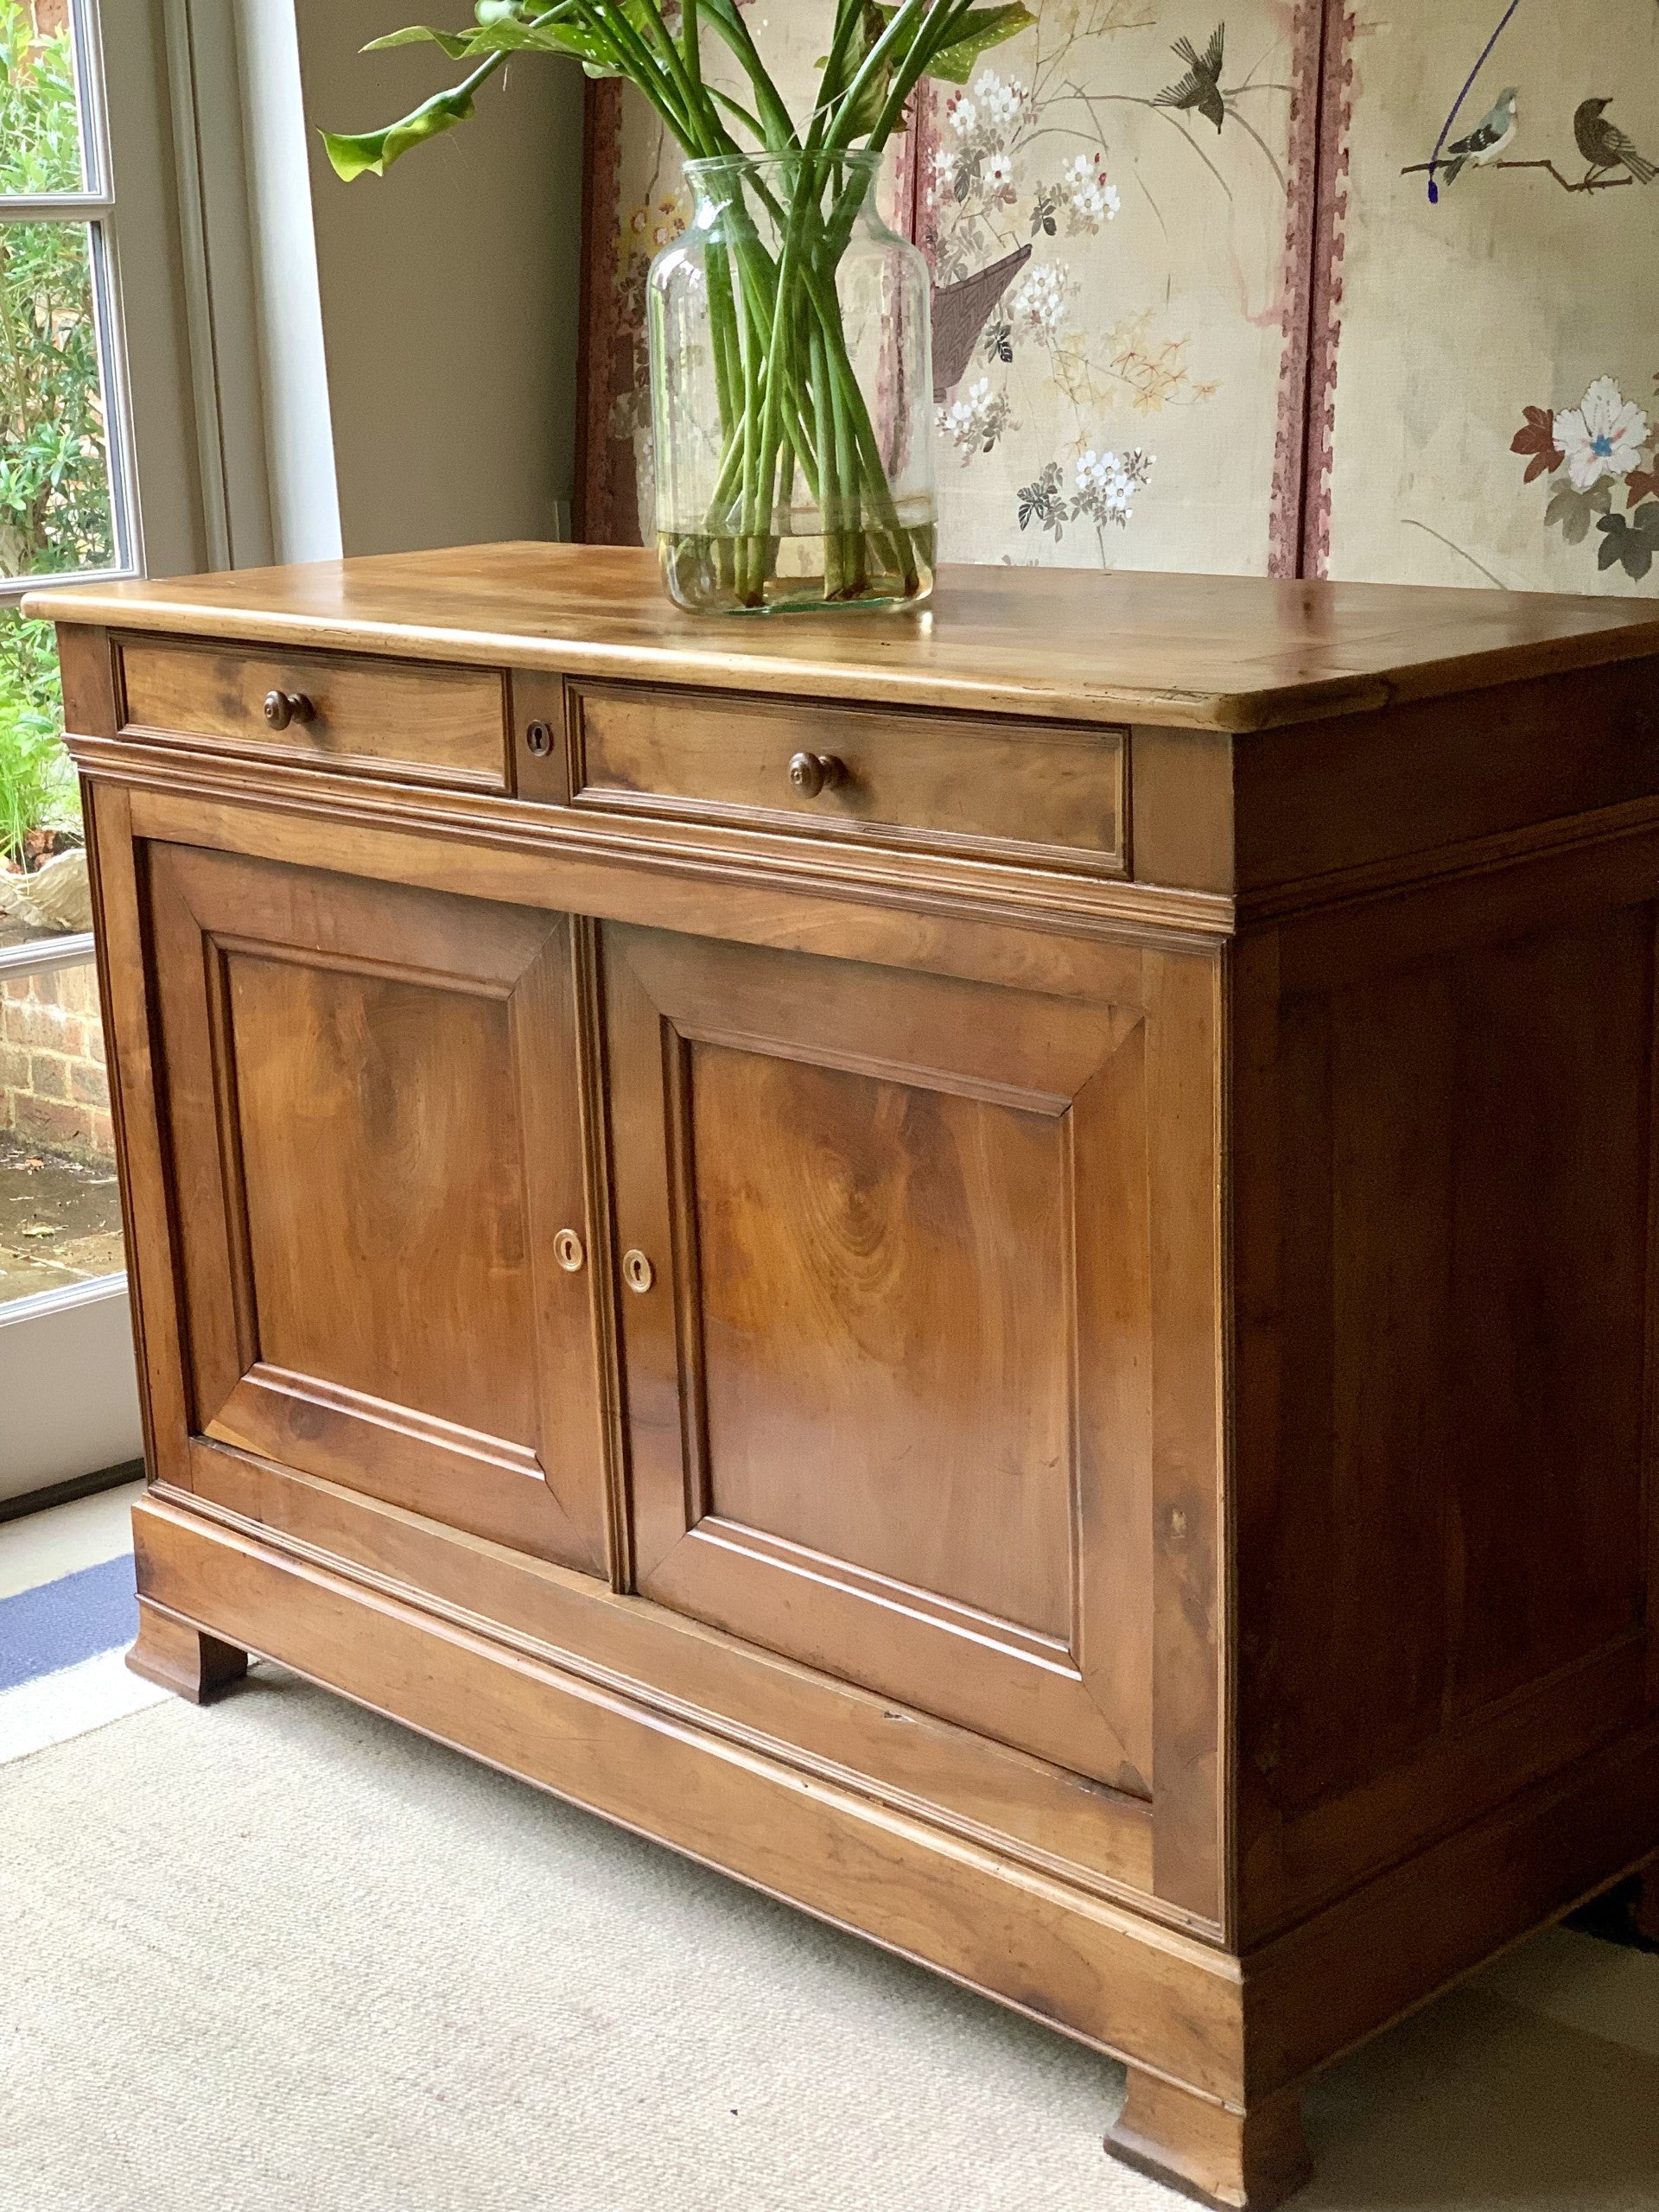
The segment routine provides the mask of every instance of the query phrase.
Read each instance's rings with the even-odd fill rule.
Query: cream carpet
[[[269,1669],[229,1701],[202,1713],[171,1700],[0,1769],[0,2205],[10,2212],[1170,2212],[1178,2201],[1106,2159],[1099,2139],[1122,2089],[1112,2065],[964,1993]],[[1560,1934],[1545,1938],[1338,2069],[1309,2101],[1319,2171],[1305,2212],[1463,2206],[1659,2212],[1659,1959]]]

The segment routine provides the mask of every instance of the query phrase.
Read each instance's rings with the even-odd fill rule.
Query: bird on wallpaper
[[[1224,126],[1226,110],[1219,80],[1223,66],[1225,22],[1217,23],[1204,54],[1199,54],[1190,39],[1185,36],[1173,42],[1173,52],[1188,65],[1185,75],[1157,94],[1151,105],[1187,112],[1198,112],[1213,124],[1219,133]]]
[[[1605,118],[1604,111],[1611,105],[1609,98],[1592,98],[1585,99],[1574,112],[1573,127],[1576,142],[1593,175],[1622,166],[1634,181],[1643,185],[1653,181],[1659,169],[1642,155],[1624,132]]]
[[[1497,159],[1514,140],[1517,126],[1518,97],[1516,88],[1506,88],[1489,113],[1471,132],[1447,145],[1440,167],[1444,183],[1449,188],[1466,164],[1484,165]]]

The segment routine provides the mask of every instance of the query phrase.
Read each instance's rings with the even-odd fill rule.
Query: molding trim
[[[897,911],[945,914],[1090,937],[1105,936],[1179,950],[1210,947],[1234,932],[1235,902],[1220,893],[1154,886],[936,853],[828,846],[809,836],[698,825],[694,835],[671,821],[602,817],[598,812],[386,783],[375,787],[302,767],[282,772],[261,763],[257,778],[179,748],[160,762],[155,747],[77,735],[71,745],[78,766],[97,782],[136,787],[153,795],[152,814],[188,800],[218,800],[234,805],[251,825],[283,816],[321,817],[333,825],[413,833],[435,842],[555,856],[601,869],[624,868],[689,882],[789,891]],[[639,919],[584,885],[580,911]],[[198,823],[197,842],[214,842],[211,826]]]

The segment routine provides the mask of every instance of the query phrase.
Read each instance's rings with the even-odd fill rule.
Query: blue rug
[[[0,1691],[54,1672],[133,1641],[137,1629],[133,1558],[130,1553],[0,1600]]]

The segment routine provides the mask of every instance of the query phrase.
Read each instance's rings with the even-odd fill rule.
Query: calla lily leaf
[[[470,36],[467,50],[470,54],[540,51],[590,57],[595,50],[594,41],[580,29],[561,25],[537,26],[508,16],[482,25]]]
[[[410,26],[380,36],[367,43],[361,50],[366,53],[427,42],[437,44],[453,60],[464,59],[470,51],[474,32],[448,33],[427,26]]]
[[[1036,22],[1035,14],[1020,0],[1008,0],[1008,4],[989,5],[969,13],[951,39],[930,56],[925,73],[931,77],[962,85],[967,84],[980,57],[990,48],[1016,36]],[[882,11],[890,20],[896,10],[887,5]]]
[[[473,117],[474,99],[466,87],[454,87],[436,95],[397,122],[378,131],[355,135],[321,133],[326,151],[337,175],[347,183],[365,174],[384,175],[388,167],[405,152]]]
[[[948,46],[933,54],[928,64],[928,74],[957,84],[967,85],[980,57],[990,48],[1016,36],[1036,22],[1035,14],[1020,0],[1012,0],[1012,3],[991,6],[973,11]]]
[[[893,11],[869,0],[861,11],[845,61],[842,86],[849,86],[885,32]],[[850,134],[860,137],[874,130],[885,108],[893,78],[892,62],[878,71],[863,87],[855,104],[849,110]]]

